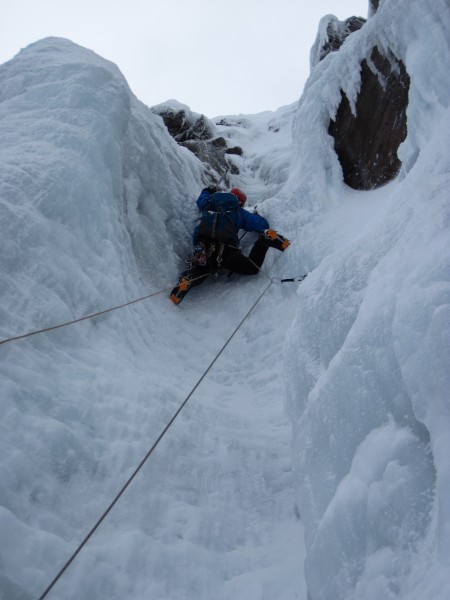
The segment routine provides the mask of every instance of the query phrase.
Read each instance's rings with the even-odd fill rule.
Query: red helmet
[[[247,199],[247,197],[245,193],[241,190],[238,188],[233,188],[232,190],[231,188],[231,193],[237,197],[239,201],[241,206],[244,206]]]

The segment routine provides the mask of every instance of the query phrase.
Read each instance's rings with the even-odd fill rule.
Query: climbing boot
[[[178,305],[183,299],[189,290],[191,286],[191,280],[188,276],[184,276],[180,278],[179,283],[173,289],[170,294],[170,298],[175,305]]]
[[[283,252],[290,244],[290,241],[286,238],[277,233],[276,231],[271,229],[266,229],[262,234],[263,239],[264,239],[268,246],[273,247]]]

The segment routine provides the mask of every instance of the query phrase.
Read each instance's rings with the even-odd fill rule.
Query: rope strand
[[[184,407],[200,385],[246,320],[272,284],[270,281],[226,341],[199,379],[160,434],[157,439],[137,466],[134,471],[107,508],[83,540],[41,595],[38,600],[43,600],[45,598],[93,535],[124,493],[161,441]]]
[[[302,281],[307,274],[298,278],[282,279],[277,281],[254,263],[269,281],[262,292],[226,341],[172,417],[151,447],[109,505],[70,557],[44,591],[38,599],[43,600],[45,598],[85,546],[125,492],[166,434],[173,423],[189,400],[198,388],[241,327],[273,283],[281,283],[285,281]],[[1,340],[0,345],[26,338],[42,333],[51,331],[100,316],[148,299],[169,291],[171,286],[128,302],[87,315],[67,322],[33,331]],[[206,276],[202,275],[191,280],[195,281]]]
[[[44,328],[23,334],[12,337],[6,339],[0,340],[0,345],[26,338],[42,333],[52,331],[61,328],[106,314],[113,311],[123,308],[169,291],[173,286],[166,288],[120,305],[113,307],[94,313],[60,324]],[[199,276],[192,281],[199,279]]]
[[[0,340],[0,345],[30,337],[39,334],[55,330],[84,321],[106,314],[111,312],[131,305],[148,299],[167,292],[172,289],[172,286],[117,306],[113,307],[75,319],[70,321],[40,329],[23,334]],[[269,275],[260,267],[251,261],[258,269],[271,283],[278,284],[289,282],[302,282],[306,277],[308,273],[291,278],[286,278],[277,280]],[[207,276],[208,275],[202,275],[191,280],[196,281]]]

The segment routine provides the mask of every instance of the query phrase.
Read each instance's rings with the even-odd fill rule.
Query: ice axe
[[[224,172],[220,178],[216,185],[216,187],[219,187],[220,184],[230,169],[229,166]]]

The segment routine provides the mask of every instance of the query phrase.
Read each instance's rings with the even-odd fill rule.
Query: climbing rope
[[[49,593],[89,540],[117,503],[159,444],[184,407],[203,381],[236,334],[273,283],[282,283],[286,281],[302,281],[308,274],[293,278],[276,280],[259,267],[258,268],[269,281],[261,293],[237,326],[189,393],[143,458],[107,508],[67,561],[41,595],[38,600],[43,600]],[[9,338],[0,341],[0,345],[36,335],[40,333],[51,331],[103,315],[145,300],[169,291],[169,287],[117,306],[100,311],[63,323]],[[202,275],[193,279],[193,282],[206,276]]]
[[[63,323],[57,325],[51,326],[2,340],[0,340],[0,345],[10,342],[33,336],[38,334],[55,330],[77,323],[103,315],[111,312],[131,305],[140,302],[169,291],[173,286],[166,288],[139,298],[120,305],[103,310]],[[193,280],[199,279],[200,277]]]
[[[167,432],[189,400],[193,395],[232,340],[272,284],[272,281],[269,282],[229,337],[209,365],[172,417],[131,475],[104,512],[80,544],[41,595],[38,600],[43,600],[52,589],[68,568],[102,523],[124,493],[164,437]]]
[[[43,333],[52,331],[97,317],[151,298],[171,290],[173,286],[169,287],[117,306],[102,310],[98,312],[86,315],[76,319],[52,326],[36,330],[23,334],[0,340],[0,345],[19,340]],[[301,282],[307,275],[307,273],[302,275],[291,278],[279,279],[273,278],[269,275],[252,261],[251,261],[258,269],[271,283],[278,284],[286,282]],[[206,276],[202,275],[191,280],[193,282]]]

